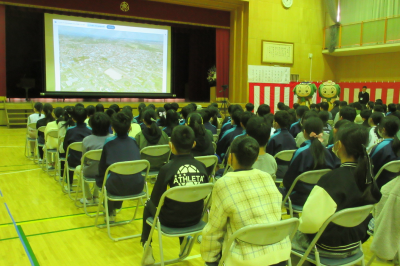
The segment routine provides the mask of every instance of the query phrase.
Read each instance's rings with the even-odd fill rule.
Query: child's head
[[[84,123],[87,117],[87,112],[85,108],[80,106],[76,106],[74,109],[73,115],[72,118],[73,118],[75,122],[80,123]]]
[[[120,107],[116,104],[112,104],[109,108],[109,109],[113,109],[117,114],[120,110]]]
[[[146,107],[146,104],[142,103],[140,103],[138,107],[139,116],[141,116],[142,113]]]
[[[119,112],[121,113],[114,113],[111,118],[111,125],[113,129],[113,130],[117,135],[122,136],[127,134],[131,127],[131,119],[128,115],[123,112]]]
[[[133,118],[132,110],[128,108],[123,108],[121,112],[122,112],[127,115],[130,119],[132,122]]]
[[[296,110],[297,110],[297,108],[301,105],[297,103],[294,103],[293,105],[293,109]]]
[[[195,134],[192,128],[187,126],[181,125],[179,125],[175,127],[174,128],[171,135],[171,139],[170,146],[173,154],[179,155],[180,154],[189,154],[191,151],[195,146]]]
[[[247,135],[255,139],[258,143],[260,147],[265,147],[267,144],[270,137],[271,129],[271,124],[267,123],[263,118],[255,116],[254,116],[247,122],[246,131]]]
[[[86,107],[87,115],[89,117],[93,116],[95,112],[95,107],[92,105],[90,105]]]
[[[374,108],[375,103],[371,101],[370,100],[367,104],[367,108],[371,110],[375,109]]]
[[[107,109],[105,113],[111,118],[115,113],[116,112],[112,109]]]
[[[318,114],[318,116],[322,121],[324,125],[326,125],[329,119],[329,115],[328,111],[320,111]]]
[[[104,112],[104,108],[103,104],[97,104],[95,108],[96,112]]]
[[[274,123],[273,125],[275,129],[284,128],[288,128],[286,127],[290,126],[290,116],[287,111],[279,111],[275,113],[274,119]]]
[[[384,108],[382,104],[375,104],[373,109],[375,113],[376,112],[379,112],[384,113]]]
[[[317,117],[311,117],[306,120],[304,124],[304,129],[303,133],[305,138],[311,141],[310,149],[313,159],[314,164],[312,169],[319,169],[325,165],[325,148],[322,144],[323,138],[323,123],[321,119]]]
[[[263,117],[265,115],[270,113],[270,106],[266,104],[263,104],[259,106],[257,110],[257,115],[261,117]]]
[[[170,110],[171,109],[173,109],[170,103],[166,103],[165,105],[164,103],[164,108],[166,111],[166,112]]]
[[[96,112],[89,120],[89,124],[92,129],[92,134],[98,136],[107,136],[109,133],[109,129],[111,121],[110,120],[109,116],[107,115],[103,112]]]
[[[320,108],[324,111],[328,111],[329,107],[329,104],[326,102],[321,102],[320,104]]]
[[[339,107],[340,103],[340,101],[339,100],[335,100],[333,103],[333,107]]]
[[[155,111],[151,108],[147,108],[143,113],[143,122],[149,129],[149,134],[153,136],[156,135],[159,130],[159,129],[156,123],[156,115]]]
[[[207,109],[202,109],[199,113],[203,120],[203,123],[206,123],[210,121],[211,117],[211,113],[209,108],[205,108]]]
[[[194,132],[196,137],[197,137],[200,135],[204,136],[206,132],[203,124],[203,120],[200,114],[196,112],[191,112],[193,113],[190,113],[186,122],[187,125],[192,128]]]
[[[379,133],[382,137],[387,138],[392,138],[396,135],[399,130],[400,126],[400,121],[397,117],[393,116],[386,116],[388,117],[384,117],[379,125]]]
[[[181,111],[181,112],[183,119],[185,119],[186,120],[188,116],[192,111],[193,113],[193,107],[192,105],[188,105],[184,107],[183,107]]]
[[[339,109],[343,108],[343,107],[347,106],[347,101],[341,101],[339,105]]]
[[[177,112],[179,108],[179,104],[175,102],[171,103],[171,108],[175,110]]]
[[[382,99],[376,99],[375,104],[379,104],[382,105],[383,103]]]
[[[344,119],[348,120],[352,122],[354,122],[355,118],[356,118],[357,114],[355,109],[351,107],[342,107],[344,108],[340,109],[339,114],[340,119]]]
[[[336,123],[334,126],[333,133],[335,136],[336,134],[340,128],[354,124],[347,120],[340,120],[337,122]]]
[[[389,112],[393,112],[392,113],[396,111],[397,109],[396,104],[392,103],[388,105],[388,108]]]
[[[64,109],[61,107],[56,107],[53,112],[54,112],[54,115],[56,119],[58,119],[62,117],[64,112]]]
[[[290,125],[296,122],[297,118],[296,115],[296,111],[293,109],[287,109],[289,110],[284,110],[288,112],[290,118],[290,122],[289,126]]]
[[[309,108],[306,106],[299,106],[296,110],[296,115],[298,119],[302,118],[305,112],[309,111]]]
[[[254,108],[254,104],[250,103],[247,103],[245,106],[246,111],[251,112],[253,112]]]
[[[380,124],[380,123],[383,118],[384,117],[382,112],[373,112],[369,118],[368,120],[368,124],[372,127],[372,126],[376,126]]]
[[[179,124],[179,114],[173,109],[171,109],[166,112],[166,126],[171,127],[173,127]]]
[[[75,107],[83,107],[85,106],[81,103],[77,103],[76,102]]]
[[[244,111],[240,118],[240,124],[243,129],[246,129],[248,121],[250,121],[248,120],[254,116],[255,115],[251,112],[246,111],[245,113]]]
[[[43,110],[43,104],[39,102],[36,102],[34,106],[34,111],[39,113],[39,117],[40,116]]]
[[[278,102],[277,107],[279,110],[284,110],[285,104],[282,102]]]
[[[155,112],[156,108],[154,104],[149,104],[148,107],[149,108],[153,109]]]
[[[362,110],[360,114],[361,118],[365,121],[369,121],[368,120],[372,113],[372,111],[368,109],[363,109],[365,110]]]
[[[358,102],[354,102],[353,105],[353,107],[357,110],[361,111],[362,107],[360,103]]]
[[[52,118],[53,108],[51,104],[50,103],[46,103],[43,108],[43,112],[45,116],[46,119],[50,119]]]
[[[234,125],[240,126],[240,120],[243,113],[243,111],[241,110],[237,110],[233,112],[231,116],[232,120],[231,119],[231,124]]]
[[[231,145],[231,148],[228,160],[229,164],[236,170],[240,169],[244,169],[246,170],[251,169],[253,165],[257,159],[259,154],[259,145],[257,141],[253,138],[249,136],[242,136],[235,138]]]
[[[270,113],[268,114],[263,116],[264,121],[268,124],[272,125],[274,120],[274,114]]]

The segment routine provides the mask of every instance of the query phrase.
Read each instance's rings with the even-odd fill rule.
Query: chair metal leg
[[[83,204],[78,205],[78,193],[75,194],[75,201],[74,199],[75,205],[76,207],[81,208],[84,206],[86,207],[86,199],[84,190],[83,188],[82,192]],[[80,172],[78,179],[77,191],[79,191],[81,187],[84,187],[83,181],[84,183],[84,181],[82,177],[82,172]]]
[[[288,198],[289,207],[290,217],[291,218],[293,218],[293,211],[292,204],[290,198]]]
[[[99,227],[98,223],[98,219],[100,215],[100,212],[101,204],[103,201],[105,197],[104,196],[104,192],[102,191],[100,191],[99,204],[97,210],[95,222],[95,226],[99,228],[103,228],[101,227]]]
[[[157,219],[157,227],[159,228],[158,233],[159,246],[160,252],[160,258],[161,266],[162,266],[166,265],[164,263],[164,257],[163,253],[162,240],[161,225],[159,219]]]
[[[321,266],[319,254],[318,250],[315,246],[315,255],[314,253],[316,261],[316,266]]]

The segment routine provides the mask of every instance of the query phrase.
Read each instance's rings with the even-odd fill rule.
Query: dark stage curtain
[[[229,85],[229,65],[230,31],[226,29],[216,29],[216,58],[217,80],[217,97],[222,97],[224,96],[222,92],[220,92],[222,89],[222,85]],[[225,95],[228,99],[229,95],[229,89],[225,91]]]

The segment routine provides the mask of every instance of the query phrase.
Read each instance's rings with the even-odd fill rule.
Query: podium
[[[216,94],[216,86],[212,86],[214,87],[210,87],[210,102],[215,102],[217,101]]]

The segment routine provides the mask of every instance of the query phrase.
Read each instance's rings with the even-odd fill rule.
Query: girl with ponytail
[[[211,132],[205,129],[201,115],[198,113],[191,113],[188,117],[186,124],[188,126],[192,128],[195,134],[195,140],[196,144],[194,148],[192,150],[192,155],[195,156],[201,156],[212,155],[214,154],[214,150],[212,142],[213,142],[213,137]]]
[[[142,131],[137,134],[135,138],[138,144],[140,149],[150,146],[159,145],[164,145],[169,143],[169,139],[167,134],[158,127],[156,123],[156,112],[151,108],[147,108],[142,114],[144,127],[142,127]],[[159,170],[163,164],[167,161],[168,156],[154,157],[150,157],[146,155],[142,155],[142,159],[149,160],[151,165],[151,170]]]
[[[138,107],[138,109],[139,115],[133,118],[139,123],[139,124],[143,122],[143,120],[142,122],[143,118],[142,114],[144,110],[146,107],[147,106],[143,103],[140,103]]]
[[[305,251],[308,247],[313,238],[326,220],[335,213],[344,209],[376,204],[381,199],[381,194],[372,176],[370,160],[366,150],[366,146],[368,141],[368,130],[365,126],[354,124],[340,127],[335,136],[333,151],[342,162],[340,167],[322,176],[311,192],[304,206],[299,229],[292,242],[292,248],[296,250]],[[360,246],[360,241],[364,241],[368,238],[367,231],[369,222],[371,218],[371,214],[365,221],[354,227],[347,228],[334,224],[330,224],[325,230],[316,244],[316,245],[321,256],[331,258],[344,258],[353,256],[359,252]]]
[[[288,191],[295,180],[302,173],[313,170],[328,169],[334,169],[334,161],[328,150],[323,145],[323,123],[321,119],[317,117],[310,117],[304,122],[303,127],[304,128],[303,133],[306,140],[294,154],[287,171],[283,179],[283,183],[286,191]],[[293,204],[303,206],[313,187],[314,186],[301,182],[297,182],[290,197]]]
[[[395,160],[400,160],[400,142],[399,138],[400,120],[395,116],[391,115],[383,118],[379,124],[378,129],[378,134],[384,139],[379,144],[373,147],[370,154],[373,166],[373,171],[374,177],[378,172],[385,164]],[[380,188],[398,175],[398,173],[394,173],[384,170],[380,175],[377,180],[378,187]]]

